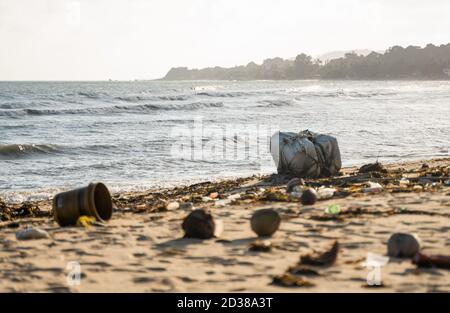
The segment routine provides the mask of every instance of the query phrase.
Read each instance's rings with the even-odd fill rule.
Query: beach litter
[[[297,177],[320,177],[337,175],[341,167],[341,157],[337,139],[331,136],[312,132],[307,129],[298,133],[290,132],[277,132],[271,137],[270,144],[270,151],[277,168],[278,174],[285,174]]]
[[[287,271],[288,273],[295,275],[314,276],[320,276],[320,273],[314,269],[303,265],[297,265],[299,264],[292,266],[290,266]]]
[[[339,249],[339,244],[337,240],[336,240],[328,250],[319,253],[309,254],[302,255],[300,258],[299,264],[307,265],[322,266],[329,266],[335,263],[336,260],[338,255]]]
[[[175,202],[171,202],[167,204],[166,208],[168,211],[172,211],[176,210],[180,208],[180,204],[178,202],[174,201]]]
[[[216,201],[214,204],[215,206],[220,207],[224,207],[231,204],[232,202],[232,200],[228,199],[223,199]]]
[[[93,217],[84,215],[79,217],[76,223],[76,226],[87,228],[92,225],[97,220]]]
[[[215,218],[217,219],[214,219],[215,226],[214,233],[214,237],[220,237],[224,230],[224,225],[223,220],[219,219]]]
[[[215,237],[215,231],[216,225],[213,217],[209,210],[203,209],[196,209],[189,214],[184,220],[182,224],[182,228],[185,233],[185,238],[209,239]]]
[[[193,203],[191,202],[185,202],[181,203],[179,208],[182,210],[194,210],[195,208]]]
[[[402,187],[409,187],[407,186],[411,183],[410,182],[406,177],[405,179],[404,177],[399,180],[399,185]]]
[[[327,214],[336,215],[340,213],[341,211],[340,206],[337,204],[329,204],[325,210],[326,215]]]
[[[241,195],[239,194],[234,194],[230,195],[226,198],[228,199],[232,201],[232,202],[237,200],[241,198]]]
[[[24,202],[18,206],[16,205],[7,205],[4,201],[0,199],[0,221],[9,221],[20,218],[29,217],[45,217],[49,214],[40,210],[38,206],[29,202]]]
[[[140,204],[135,206],[135,210],[133,210],[137,213],[141,213],[146,211],[147,209],[147,205],[145,204]]]
[[[260,209],[255,212],[252,216],[250,222],[251,228],[258,236],[263,237],[268,237],[273,235],[277,231],[279,227],[281,222],[281,218],[279,214],[275,210],[271,209]]]
[[[446,269],[450,269],[450,256],[446,255],[428,255],[417,252],[413,258],[412,260],[413,264],[415,264],[419,267],[434,267]]]
[[[300,276],[294,275],[290,273],[283,273],[285,274],[275,276],[272,281],[272,284],[284,287],[312,287],[316,285]]]
[[[270,188],[265,190],[261,194],[257,199],[260,201],[284,202],[288,202],[292,200],[291,199],[288,194],[281,190],[275,189],[277,188]]]
[[[218,198],[219,197],[219,193],[215,192],[211,193],[209,196],[209,198],[214,199]]]
[[[27,227],[27,228],[20,230],[16,232],[16,238],[19,240],[30,240],[41,239],[45,239],[50,237],[47,231],[44,230],[39,228],[31,227]]]
[[[362,266],[367,267],[381,267],[386,265],[389,261],[389,257],[384,256],[370,252],[369,252],[366,257],[365,261],[361,263]]]
[[[383,166],[382,164],[377,161],[378,162],[363,165],[359,170],[358,172],[361,173],[366,173],[375,172],[386,173],[387,171]]]
[[[398,233],[394,233],[389,239],[387,245],[387,254],[392,257],[407,258],[411,258],[419,252],[420,248],[419,238],[414,234]]]
[[[260,252],[269,252],[272,250],[273,246],[271,242],[267,240],[256,240],[250,244],[249,251]]]
[[[6,227],[9,228],[18,228],[20,227],[20,223],[18,222],[10,222],[6,224]]]
[[[287,193],[295,192],[299,192],[301,191],[300,186],[303,186],[305,183],[303,179],[299,178],[293,178],[287,183],[286,190]]]
[[[300,202],[304,205],[314,205],[318,198],[317,192],[312,188],[309,188],[303,192],[300,198]]]
[[[148,240],[162,243],[161,248],[182,247],[188,249],[183,252],[175,252],[180,262],[173,264],[183,267],[198,264],[201,271],[202,262],[191,262],[198,259],[222,262],[233,269],[245,263],[249,273],[260,273],[265,267],[251,264],[255,258],[267,263],[297,256],[299,260],[289,263],[281,271],[263,275],[255,285],[251,279],[247,285],[281,291],[283,287],[308,287],[316,283],[322,291],[330,281],[333,288],[358,288],[356,281],[364,281],[369,270],[358,267],[366,258],[364,247],[380,251],[385,246],[391,233],[386,233],[386,229],[398,226],[409,227],[411,232],[420,229],[420,221],[437,220],[449,217],[445,195],[450,193],[446,188],[435,195],[431,194],[390,195],[391,192],[415,192],[428,191],[432,188],[444,188],[444,180],[436,170],[434,163],[430,163],[430,168],[421,171],[419,163],[397,172],[390,164],[388,174],[379,176],[355,174],[356,168],[344,169],[341,176],[315,179],[307,178],[300,184],[301,179],[288,177],[274,179],[265,175],[247,180],[243,186],[219,182],[204,184],[199,187],[181,187],[115,195],[114,202],[122,213],[127,208],[133,212],[135,207],[140,206],[146,215],[121,214],[111,229],[104,233],[129,235],[132,249],[136,238],[136,244],[148,247]],[[420,271],[420,267],[448,268],[448,256],[419,253],[412,260],[415,265],[394,258],[388,270],[383,270],[383,280],[395,279],[391,290],[434,290],[432,277],[428,280],[429,273],[434,273],[446,275],[445,270]],[[173,230],[173,226],[180,228],[181,221],[195,208],[191,198],[201,202],[204,197],[208,197],[208,203],[197,202],[195,206],[209,208],[236,224],[230,226],[229,238],[211,241],[206,245],[202,241],[176,238],[182,233]],[[278,228],[275,238],[253,238],[248,242],[250,215],[261,207],[271,207],[282,216],[284,226]],[[314,208],[302,207],[299,202],[301,197],[308,188],[315,191],[321,187],[335,189],[331,200],[316,203]],[[436,252],[445,254],[445,222],[434,225],[425,225],[434,233],[429,248],[443,247]],[[8,233],[13,233],[27,225],[36,225],[50,231],[53,222],[46,219],[25,218],[17,221],[17,229],[4,229]],[[337,262],[327,255],[329,238],[338,238],[340,245],[345,238],[345,251],[335,253],[343,261]],[[69,236],[78,240],[67,242],[69,246],[73,244],[78,248],[83,248],[84,236],[76,236],[79,229],[58,232],[62,240],[67,232]],[[379,267],[390,261],[387,255],[367,256],[364,264]],[[384,193],[372,198],[371,194],[363,194],[362,189],[370,187],[369,182],[381,184]],[[140,266],[144,269],[157,266],[167,267],[150,258],[142,258],[135,266]],[[230,204],[235,200],[240,206],[219,209],[213,207],[219,200]],[[372,227],[367,245],[353,236],[364,236],[368,226]],[[48,214],[50,207],[48,201],[32,203]],[[127,225],[139,225],[137,236],[128,232]],[[100,240],[104,240],[103,232],[97,229],[88,235],[95,236]],[[155,256],[170,256],[171,250],[160,251],[159,244]],[[213,214],[215,238],[219,225],[218,215]],[[309,258],[302,256],[304,247],[312,247]],[[350,199],[337,199],[341,193],[351,194]],[[292,203],[272,203],[261,199],[270,199],[274,201],[287,201]],[[171,203],[178,203],[180,210],[172,211]],[[260,283],[271,283],[279,287],[260,286]],[[57,248],[67,248],[65,244],[57,241]],[[166,275],[175,275],[169,266],[166,271]],[[293,186],[291,192],[286,192],[289,181]],[[409,184],[400,184],[402,178],[409,180]],[[7,203],[7,209],[20,206]],[[1,227],[11,227],[8,220]],[[377,218],[377,222],[372,225],[371,218]],[[241,195],[236,200],[228,196]],[[328,264],[343,263],[328,268]],[[40,241],[47,246],[49,239]],[[405,221],[404,225],[397,225],[398,221]],[[205,289],[212,288],[210,284],[205,284]],[[420,274],[419,278],[407,273]],[[291,214],[294,220],[286,218]],[[323,244],[323,250],[316,247]],[[275,242],[276,237],[283,242]],[[301,216],[297,214],[303,208]],[[31,211],[21,210],[26,214]],[[153,223],[158,218],[163,220]],[[406,274],[400,277],[397,273]],[[282,274],[275,277],[271,274]],[[157,207],[164,211],[156,211]]]
[[[294,192],[289,193],[289,199],[293,201],[301,201],[301,197],[303,193],[301,192],[294,191]]]
[[[86,187],[73,190],[57,194],[53,199],[53,210],[54,218],[60,226],[65,226],[76,225],[79,217],[84,215],[93,217],[100,222],[105,222],[111,218],[113,211],[112,199],[108,188],[102,183],[91,183]]]
[[[369,181],[368,183],[367,181],[368,187],[364,188],[362,188],[362,191],[365,193],[378,193],[383,191],[383,187],[378,183]]]
[[[326,200],[332,198],[334,195],[337,189],[333,188],[322,187],[318,189],[317,192],[318,199],[322,200]]]

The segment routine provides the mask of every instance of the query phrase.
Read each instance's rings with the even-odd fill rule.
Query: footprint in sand
[[[160,272],[167,271],[167,269],[162,267],[147,267],[147,268],[149,271],[153,271]]]
[[[135,239],[138,241],[153,241],[155,240],[151,237],[146,235],[140,235]]]
[[[143,252],[139,252],[137,253],[133,253],[132,256],[138,258],[146,257],[147,255],[147,254]]]
[[[64,285],[57,283],[48,283],[47,286],[48,286],[46,290],[45,291],[53,292],[58,293],[67,293],[71,292],[71,289],[68,287]]]
[[[101,254],[88,252],[84,250],[76,248],[69,248],[65,249],[62,249],[61,252],[72,252],[76,254],[76,255],[83,256],[93,256],[102,257],[103,255]]]
[[[136,283],[141,284],[146,283],[150,283],[155,281],[155,278],[151,277],[135,277],[134,279],[133,277],[133,282]]]
[[[178,276],[177,278],[186,283],[190,283],[197,282],[198,280],[188,277],[182,276]]]
[[[110,263],[102,261],[98,261],[96,262],[83,262],[82,266],[83,265],[92,266],[96,266],[104,268],[111,267],[113,266]]]

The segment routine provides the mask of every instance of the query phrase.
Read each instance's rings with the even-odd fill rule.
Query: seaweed
[[[24,202],[19,205],[8,205],[0,199],[0,221],[9,221],[21,218],[30,217],[47,217],[50,215],[48,212],[40,210],[39,206],[30,202]]]
[[[330,248],[330,249],[320,253],[302,255],[300,258],[299,264],[305,265],[324,266],[329,266],[333,264],[336,260],[338,255],[339,249],[339,244],[337,240],[336,240]]]

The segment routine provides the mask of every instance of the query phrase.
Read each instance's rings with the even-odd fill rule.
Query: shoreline
[[[0,202],[0,212],[11,210],[23,214],[0,222],[0,268],[1,291],[87,292],[91,291],[190,292],[222,291],[299,292],[329,291],[334,292],[450,292],[450,271],[436,268],[419,268],[408,259],[392,258],[382,269],[382,285],[374,288],[365,283],[370,270],[363,265],[369,252],[385,257],[387,239],[394,232],[414,233],[419,236],[423,253],[450,255],[450,242],[448,235],[450,220],[450,187],[447,182],[450,168],[450,157],[419,161],[385,164],[386,172],[357,173],[358,167],[343,168],[343,175],[331,178],[303,179],[307,186],[317,188],[321,185],[337,189],[331,198],[321,200],[312,205],[302,205],[298,199],[286,193],[286,184],[291,178],[275,174],[203,183],[172,188],[113,194],[114,214],[110,222],[83,227],[59,227],[50,215],[51,205],[50,200],[6,206]],[[274,278],[287,274],[303,254],[326,250],[335,239],[339,242],[340,248],[336,262],[328,266],[313,266],[307,274],[296,274],[309,283],[296,287],[287,287]],[[222,221],[225,230],[218,237],[207,240],[183,238],[181,223],[194,207],[209,209],[216,220]],[[262,208],[272,208],[280,214],[282,220],[280,228],[271,238],[259,238],[250,230],[249,219],[253,212]],[[50,234],[48,239],[22,241],[15,238],[16,232],[28,226],[41,228]],[[68,285],[66,278],[70,271],[67,264],[73,261],[79,262],[82,272],[81,285]],[[383,191],[370,193],[363,191],[368,181],[379,182],[383,187]],[[271,248],[266,252],[251,250],[257,241],[263,241]],[[337,214],[326,213],[330,206],[340,208]],[[167,204],[178,201],[179,208],[171,209]]]
[[[167,191],[172,189],[185,188],[189,188],[190,186],[205,183],[220,184],[221,182],[259,177],[267,177],[271,175],[276,175],[276,168],[274,165],[274,171],[271,173],[261,173],[242,175],[218,176],[208,180],[204,178],[196,178],[189,180],[171,183],[170,183],[165,186],[162,184],[157,184],[153,187],[138,187],[138,185],[134,185],[133,187],[121,187],[115,185],[110,189],[112,195],[125,194],[130,194],[134,193],[138,194],[148,192]],[[15,205],[27,202],[35,204],[48,202],[52,200],[53,196],[59,193],[82,187],[85,185],[77,185],[72,187],[63,187],[61,188],[56,186],[39,189],[12,191],[14,190],[0,192],[0,201],[2,201],[9,205]],[[390,161],[385,163],[380,161],[384,166],[397,166],[402,164],[423,163],[430,161],[435,161],[448,159],[445,157],[441,157],[438,156],[429,158],[418,157],[399,162],[400,161]],[[356,169],[361,166],[370,162],[368,159],[367,162],[357,162],[353,165],[346,166],[341,169],[346,171]],[[9,198],[14,198],[16,196],[21,200],[13,201],[7,199]],[[89,183],[88,181],[85,183],[86,187]],[[108,182],[104,183],[109,186]],[[117,191],[111,191],[112,190],[119,190]]]

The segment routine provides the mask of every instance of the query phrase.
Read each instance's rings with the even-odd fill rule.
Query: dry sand
[[[408,259],[391,258],[388,264],[381,268],[382,287],[368,287],[366,278],[370,270],[362,265],[368,253],[386,255],[386,242],[393,232],[415,233],[422,239],[422,249],[425,253],[450,254],[450,187],[441,185],[418,192],[400,192],[394,189],[377,194],[353,193],[346,197],[320,201],[312,206],[304,206],[297,202],[242,200],[222,207],[214,205],[214,201],[194,203],[196,208],[204,207],[211,208],[214,217],[223,220],[224,230],[220,237],[208,240],[184,239],[180,224],[190,210],[181,208],[173,211],[146,209],[139,213],[139,204],[145,203],[146,193],[115,196],[116,209],[112,218],[105,226],[75,227],[60,228],[50,217],[20,218],[15,224],[7,221],[0,224],[0,292],[7,292],[234,292],[450,292],[450,270],[433,268],[418,268]],[[301,254],[327,248],[337,238],[341,247],[336,263],[327,267],[313,267],[320,275],[304,277],[314,286],[306,287],[284,287],[272,284],[273,277],[284,273],[288,267],[296,264]],[[260,208],[274,208],[283,216],[280,228],[270,240],[275,247],[269,252],[249,252],[249,245],[257,238],[248,225],[252,212]],[[26,225],[46,229],[52,238],[47,239],[19,241],[14,234]],[[226,190],[228,194],[268,187],[264,180],[253,178],[241,180]],[[67,285],[68,265],[72,261],[79,262],[82,272],[80,285]],[[329,204],[339,204],[342,211],[360,208],[357,214],[333,218],[323,212]],[[414,173],[424,162],[412,162],[388,167],[392,170],[402,167]],[[432,167],[449,167],[450,163],[448,159],[425,161]],[[42,211],[51,210],[48,202],[37,203]],[[284,190],[285,183],[279,183],[277,189]],[[171,193],[160,191],[167,198]],[[344,172],[353,172],[353,167]]]

